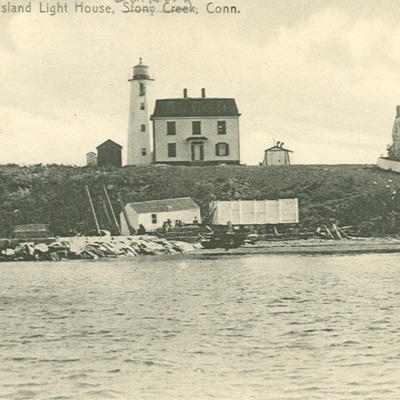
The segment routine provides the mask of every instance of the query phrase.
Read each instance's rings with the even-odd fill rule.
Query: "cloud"
[[[389,33],[393,26],[380,17],[357,19],[329,6],[324,10],[314,14],[306,21],[298,25],[281,29],[279,35],[269,41],[263,50],[268,61],[262,77],[259,91],[264,90],[264,102],[259,92],[257,96],[258,102],[254,114],[261,117],[249,130],[259,130],[263,123],[269,146],[272,137],[286,142],[289,147],[295,145],[300,153],[295,159],[304,163],[345,162],[375,162],[375,158],[386,148],[385,143],[390,141],[391,127],[396,101],[396,84],[400,79],[399,68],[394,69],[388,60],[393,51],[394,44]],[[251,150],[245,148],[242,154],[247,154],[248,160],[252,158]],[[376,35],[380,40],[381,52],[375,51],[380,41],[375,39],[375,32],[380,32]],[[251,142],[262,135],[253,133]],[[310,145],[321,150],[312,152]],[[356,45],[362,35],[364,42]],[[250,110],[241,111],[247,114]]]

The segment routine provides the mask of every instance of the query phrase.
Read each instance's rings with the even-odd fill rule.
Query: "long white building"
[[[165,222],[169,221],[174,225],[177,220],[181,221],[184,224],[193,223],[193,221],[201,222],[201,217],[200,208],[190,197],[185,197],[183,198],[177,198],[128,203],[126,206],[126,210],[130,223],[135,230],[138,230],[140,224],[142,224],[147,231],[152,231],[162,227]],[[122,212],[120,215],[121,223],[121,231],[123,235],[129,235],[130,233],[128,225]]]

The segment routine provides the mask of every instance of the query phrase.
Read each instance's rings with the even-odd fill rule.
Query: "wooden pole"
[[[91,208],[91,209],[94,219],[97,233],[100,235],[100,229],[97,218],[94,208],[93,204],[89,190],[88,186],[86,184],[85,186],[86,192],[88,197]]]
[[[109,212],[107,208],[107,205],[103,197],[103,196],[100,195],[99,197],[105,214],[109,225],[110,230],[112,233],[114,229],[113,225]]]
[[[121,235],[121,231],[115,215],[110,199],[108,195],[107,189],[103,185],[103,189],[105,196],[107,202],[109,207],[114,225],[115,228],[118,235]]]

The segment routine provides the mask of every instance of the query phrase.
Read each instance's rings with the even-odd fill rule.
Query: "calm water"
[[[1,290],[0,297],[0,398],[11,399],[307,399],[400,399],[400,255],[356,255],[352,256],[257,256],[208,259],[146,257],[126,260],[48,263],[0,263]]]

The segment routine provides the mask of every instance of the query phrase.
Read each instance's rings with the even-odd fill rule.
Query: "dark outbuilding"
[[[122,167],[122,146],[113,141],[109,139],[103,143],[97,146],[97,163],[99,166],[112,165],[118,167]]]

